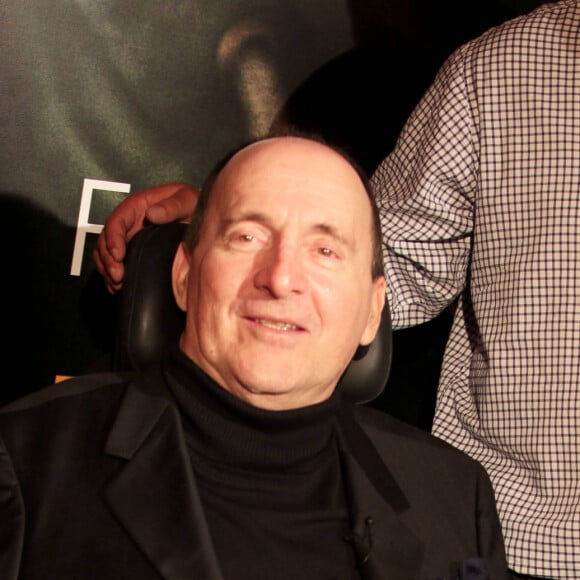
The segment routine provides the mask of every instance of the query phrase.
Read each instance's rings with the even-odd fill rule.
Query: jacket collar
[[[211,540],[183,435],[179,414],[159,386],[162,382],[141,379],[140,385],[130,384],[106,444],[105,453],[127,461],[126,465],[105,489],[105,499],[116,517],[165,579],[202,578],[206,580],[223,580]],[[418,578],[422,560],[422,544],[400,518],[409,508],[406,497],[349,408],[339,418],[338,440],[347,497],[351,513],[353,529],[352,539],[364,580],[383,580],[387,578]]]
[[[418,578],[422,567],[423,551],[422,543],[400,518],[410,507],[404,494],[397,482],[379,455],[375,447],[354,417],[352,408],[348,408],[339,416],[339,443],[345,487],[350,509],[353,529],[353,541],[361,575],[364,580],[383,580],[387,578]]]
[[[105,489],[105,499],[113,513],[165,580],[181,580],[185,578],[201,578],[209,580],[223,580],[210,538],[210,534],[195,483],[177,410],[165,398],[144,393],[130,385],[106,444],[105,453],[128,461],[126,465]]]

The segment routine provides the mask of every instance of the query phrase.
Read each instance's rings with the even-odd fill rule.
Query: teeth
[[[297,330],[298,327],[292,324],[280,322],[276,322],[269,320],[261,319],[257,321],[263,325],[269,328],[282,331]]]

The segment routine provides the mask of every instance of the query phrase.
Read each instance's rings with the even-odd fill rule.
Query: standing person
[[[478,460],[487,469],[496,490],[510,568],[523,575],[575,580],[580,576],[580,4],[577,0],[563,0],[495,28],[453,53],[405,126],[394,150],[380,165],[371,179],[379,197],[389,298],[394,327],[414,325],[433,317],[458,296],[458,305],[442,365],[433,432]]]
[[[430,319],[459,297],[440,379],[433,432],[479,460],[487,470],[495,487],[510,566],[517,576],[577,580],[580,576],[580,415],[578,387],[580,380],[580,137],[580,5],[578,0],[561,0],[492,29],[452,53],[404,127],[394,151],[379,165],[371,180],[378,194],[382,220],[387,287],[394,328],[403,328]],[[129,198],[113,212],[96,250],[96,263],[112,291],[122,283],[122,258],[128,221],[135,225],[146,216],[154,220],[183,217],[179,207],[195,203],[195,195],[185,187],[176,196],[147,210],[148,196]]]
[[[48,387],[0,411],[0,566],[3,580],[149,579],[182,580],[360,579],[503,580],[508,571],[490,478],[476,461],[446,443],[377,411],[342,400],[338,383],[359,345],[369,345],[375,338],[385,300],[379,218],[368,180],[342,153],[310,138],[287,137],[262,140],[237,151],[209,177],[183,243],[177,249],[172,271],[173,296],[186,315],[185,329],[160,366],[135,376],[90,375]]]

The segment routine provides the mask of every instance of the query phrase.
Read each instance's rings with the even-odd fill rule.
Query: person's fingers
[[[104,242],[100,247],[102,252],[109,253],[115,260],[120,261],[124,259],[126,249],[126,245],[136,232],[143,228],[145,217],[145,212],[147,208],[147,200],[138,198],[132,199],[127,198],[126,200],[116,207],[106,220],[104,228],[99,237]]]
[[[107,219],[105,226],[97,239],[93,254],[93,260],[109,292],[114,293],[121,289],[124,272],[123,261],[125,257],[127,241],[141,228],[135,223],[143,220],[139,218],[139,211],[127,214],[125,210],[119,210],[119,205]]]
[[[110,255],[100,252],[96,246],[93,251],[93,259],[97,270],[103,278],[104,283],[108,291],[113,294],[122,288],[122,281],[124,274],[124,267],[122,262],[117,262],[110,259]],[[103,255],[104,261],[102,258]]]
[[[126,252],[126,246],[130,239],[143,227],[145,219],[145,212],[148,206],[149,200],[146,193],[137,193],[127,198],[112,211],[105,222],[105,226],[98,237],[93,255],[93,258],[99,272],[102,276],[109,291],[115,291],[120,288],[124,272],[123,262]]]
[[[127,244],[133,236],[142,226],[137,227],[123,226],[117,223],[118,227],[105,228],[100,237],[103,241],[104,246],[101,250],[102,255],[107,258],[105,262],[107,266],[115,262],[122,262],[125,257]]]
[[[139,191],[130,195],[113,210],[106,220],[105,225],[97,240],[93,255],[93,259],[98,271],[101,275],[108,290],[113,294],[121,288],[124,275],[124,260],[128,243],[136,233],[144,227],[147,222],[158,223],[164,223],[186,219],[193,213],[198,195],[198,189],[182,183],[167,183]]]
[[[150,222],[158,224],[179,221],[189,220],[195,208],[199,194],[199,189],[190,185],[182,184],[172,184],[177,186],[169,197],[161,199],[147,209],[146,213],[146,217]]]

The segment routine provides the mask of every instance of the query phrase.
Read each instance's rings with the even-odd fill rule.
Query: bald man
[[[483,469],[467,456],[436,439],[373,410],[345,402],[336,386],[359,345],[367,345],[375,338],[386,296],[377,211],[366,177],[344,154],[314,139],[288,136],[259,140],[228,156],[207,179],[186,235],[175,256],[171,278],[176,302],[187,314],[184,332],[156,370],[136,376],[91,375],[56,385],[10,405],[0,413],[0,569],[5,580],[98,579],[235,580],[358,579],[503,579],[507,568],[492,488]]]

